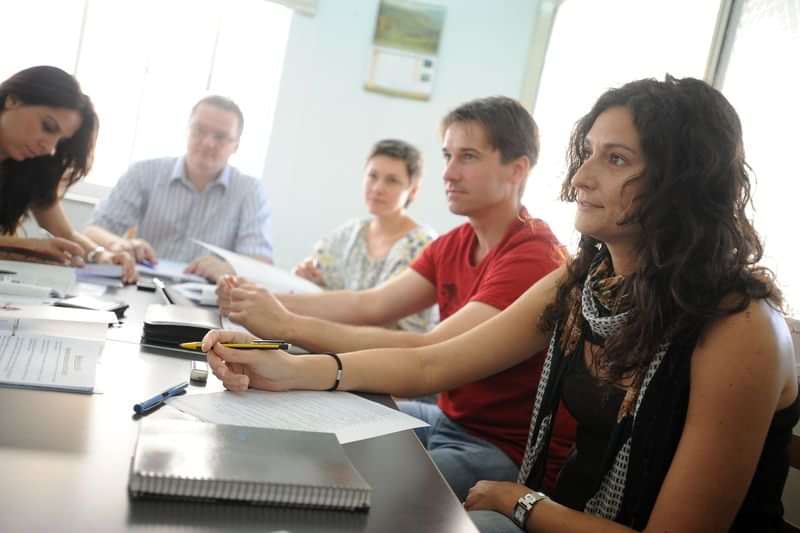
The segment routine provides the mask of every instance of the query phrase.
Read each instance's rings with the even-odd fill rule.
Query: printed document
[[[95,387],[97,364],[104,346],[103,342],[82,339],[25,335],[0,334],[0,385],[91,393]]]
[[[212,423],[267,428],[334,433],[342,444],[414,428],[427,426],[427,423],[396,410],[346,392],[295,391],[283,392],[249,391],[243,392],[222,392],[174,397],[166,402],[183,412]]]
[[[198,240],[193,241],[203,246],[224,259],[232,266],[237,275],[259,284],[276,293],[311,293],[322,292],[321,288],[312,282],[276,267],[253,258],[242,255]]]

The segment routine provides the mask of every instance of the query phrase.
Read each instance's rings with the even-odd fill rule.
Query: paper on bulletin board
[[[366,85],[367,89],[394,95],[420,99],[429,99],[432,93],[435,68],[435,58],[431,56],[426,56],[398,50],[374,47],[370,68],[370,75]]]
[[[365,85],[366,89],[392,95],[425,100],[429,99],[432,93],[434,77],[445,16],[445,8],[439,5],[421,3],[410,0],[380,0],[367,79]]]

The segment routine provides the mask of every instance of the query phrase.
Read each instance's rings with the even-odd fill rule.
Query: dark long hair
[[[743,310],[753,299],[768,299],[779,309],[782,299],[770,272],[758,264],[764,250],[745,210],[751,200],[749,170],[744,154],[741,123],[733,107],[720,92],[699,79],[666,77],[663,82],[652,79],[637,80],[603,94],[588,114],[578,121],[572,133],[568,154],[568,174],[562,186],[561,199],[575,202],[577,192],[571,181],[584,161],[584,140],[598,116],[609,108],[623,106],[632,113],[646,162],[646,170],[637,179],[642,190],[634,212],[623,223],[639,224],[642,233],[636,247],[638,261],[636,273],[626,277],[624,290],[630,297],[633,309],[622,333],[606,340],[598,365],[607,370],[609,382],[631,377],[640,380],[668,331],[677,338],[699,334],[713,319]],[[545,311],[540,326],[549,331],[568,315],[596,254],[603,248],[602,243],[583,234],[576,257],[568,264],[567,278],[558,291],[556,301]]]
[[[61,69],[50,66],[35,66],[19,72],[0,84],[0,114],[4,109],[7,96],[13,96],[25,105],[44,106],[74,110],[80,114],[81,124],[73,136],[58,143],[54,154],[18,161],[8,157],[0,163],[0,233],[13,235],[29,208],[49,207],[56,201],[61,180],[69,187],[87,174],[90,169],[98,125],[98,119],[90,99],[84,94],[75,78]]]

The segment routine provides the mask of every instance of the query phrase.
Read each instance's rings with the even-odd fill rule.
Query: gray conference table
[[[347,455],[373,488],[371,509],[366,513],[356,513],[263,507],[238,504],[143,500],[130,500],[127,491],[128,471],[137,433],[137,422],[132,415],[132,404],[187,378],[191,365],[187,356],[141,347],[138,342],[145,305],[157,301],[155,295],[131,287],[111,291],[106,298],[123,299],[131,304],[123,326],[109,333],[97,382],[101,392],[92,395],[0,388],[0,531],[4,533],[41,532],[203,531],[380,532],[476,532],[474,526],[411,430],[344,445]],[[220,382],[211,375],[205,387],[191,386],[188,394],[222,390]],[[183,417],[180,412],[166,405],[147,417]],[[392,406],[389,396],[365,395],[373,400]]]

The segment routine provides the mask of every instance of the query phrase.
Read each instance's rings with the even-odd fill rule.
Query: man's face
[[[199,105],[190,118],[186,162],[190,174],[194,172],[217,175],[225,166],[230,156],[237,150],[239,141],[239,122],[236,114],[205,103]]]
[[[477,122],[455,122],[449,126],[445,132],[443,142],[443,154],[446,165],[443,176],[449,209],[455,214],[466,216],[475,216],[497,205],[510,200],[514,201],[518,195],[519,179],[515,177],[515,167],[520,166],[513,161],[506,164],[502,163],[500,152],[489,144],[483,127]]]

